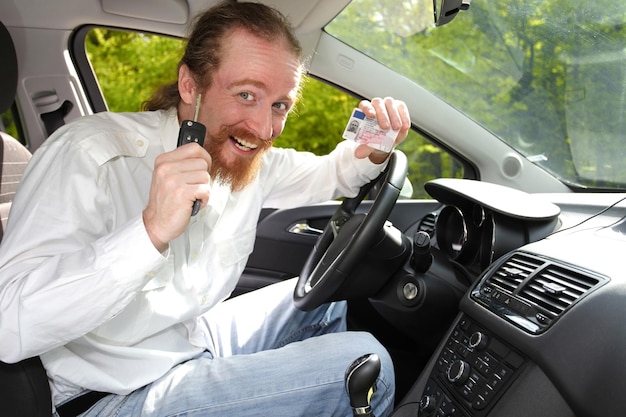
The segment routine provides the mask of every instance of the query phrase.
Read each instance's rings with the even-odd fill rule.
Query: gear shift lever
[[[355,360],[347,369],[345,375],[345,386],[350,400],[350,404],[353,410],[353,416],[361,416],[374,417],[370,403],[371,398],[376,389],[376,380],[379,374],[381,366],[380,359],[376,354],[371,353],[362,356]]]

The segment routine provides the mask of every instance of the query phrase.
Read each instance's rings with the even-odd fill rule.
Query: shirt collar
[[[178,132],[180,128],[178,120],[177,108],[173,107],[165,111],[164,115],[161,120],[160,125],[161,139],[161,143],[165,152],[173,151],[176,147],[178,138]]]

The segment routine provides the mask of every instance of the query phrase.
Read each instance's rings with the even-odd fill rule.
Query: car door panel
[[[316,205],[283,210],[273,209],[263,209],[258,224],[254,250],[249,258],[246,269],[240,280],[235,295],[258,288],[262,286],[297,276],[302,268],[318,237],[318,231],[323,229],[341,203],[334,201]],[[432,200],[400,200],[396,205],[389,219],[397,228],[411,236],[413,231],[416,227],[418,220],[439,207],[439,203]],[[358,212],[365,212],[371,207],[372,201],[364,201],[359,208]]]

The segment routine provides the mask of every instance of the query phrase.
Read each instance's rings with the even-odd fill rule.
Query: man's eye
[[[278,109],[283,111],[287,111],[288,109],[288,107],[286,103],[276,102],[278,103],[274,103],[273,106]]]
[[[239,96],[245,100],[253,100],[254,98],[252,94],[248,92],[242,92],[238,94],[241,95]]]

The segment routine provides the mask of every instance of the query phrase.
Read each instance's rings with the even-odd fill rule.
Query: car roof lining
[[[110,25],[123,27],[125,22],[132,28],[163,33],[178,36],[183,36],[192,17],[203,10],[220,2],[217,0],[134,0],[130,2],[126,0],[76,0],[60,2],[42,2],[38,0],[21,0],[10,5],[4,5],[2,20],[7,27],[21,27],[71,30],[88,22],[98,25]],[[276,8],[289,18],[298,35],[307,33],[322,27],[342,10],[351,1],[347,0],[312,0],[306,3],[306,7],[302,7],[303,3],[289,0],[266,0],[257,2],[268,4]],[[154,7],[154,1],[159,2],[159,7]]]

